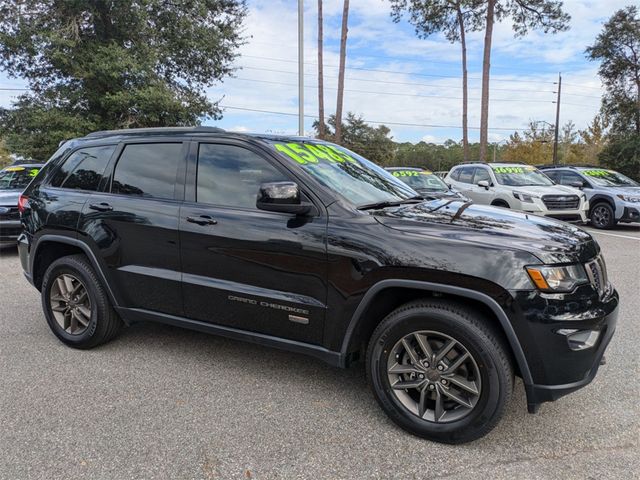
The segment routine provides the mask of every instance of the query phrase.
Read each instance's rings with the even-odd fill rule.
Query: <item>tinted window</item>
[[[481,167],[477,168],[476,169],[473,182],[476,186],[479,181],[486,181],[490,183],[491,183],[491,179],[489,173],[486,168],[479,168]]]
[[[460,169],[458,180],[459,181],[465,183],[472,183],[473,176],[475,168],[476,167],[464,167]]]
[[[96,147],[82,148],[76,151],[69,156],[55,173],[51,181],[51,186],[73,189],[91,190],[96,191],[108,162],[115,148],[113,145]]]
[[[555,171],[553,171],[543,170],[543,173],[553,180],[556,183],[560,183],[560,176],[561,172]]]
[[[182,157],[182,143],[158,143],[156,144],[138,144],[126,146],[116,165],[111,189],[112,193],[158,198],[173,199],[174,195],[177,167]]]
[[[456,169],[451,173],[450,178],[457,181],[459,179],[460,171],[462,169]]]
[[[286,181],[290,180],[270,164],[263,158],[249,150],[237,146],[213,144],[201,144],[199,148],[198,161],[196,198],[197,202],[206,203],[223,206],[246,208],[256,208],[256,201],[259,188],[261,183],[269,182]]]
[[[566,171],[562,173],[562,177],[561,181],[562,185],[572,186],[574,184],[583,184],[584,182],[582,178],[576,173]]]

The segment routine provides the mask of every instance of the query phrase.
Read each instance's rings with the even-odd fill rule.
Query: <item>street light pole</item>
[[[304,18],[303,14],[304,10],[303,0],[298,0],[298,63],[299,109],[298,129],[300,137],[304,135],[304,62],[303,39],[303,28]]]

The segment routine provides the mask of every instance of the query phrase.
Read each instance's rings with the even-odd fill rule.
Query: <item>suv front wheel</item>
[[[616,223],[614,211],[612,207],[608,203],[604,202],[600,202],[593,206],[590,213],[590,220],[592,225],[596,228],[601,229],[605,229],[612,228]]]
[[[41,292],[43,308],[48,324],[52,331],[63,343],[75,348],[88,349],[108,341],[117,335],[122,326],[122,322],[112,307],[106,293],[92,267],[84,255],[73,255],[60,258],[51,263],[45,272]]]
[[[513,387],[513,371],[506,348],[484,319],[465,307],[452,302],[424,300],[404,305],[387,316],[375,330],[369,344],[367,356],[367,373],[376,398],[383,409],[396,424],[413,434],[435,441],[456,444],[472,441],[488,433],[499,421],[511,396]]]

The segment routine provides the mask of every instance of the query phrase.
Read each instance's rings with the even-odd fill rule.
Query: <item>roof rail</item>
[[[577,167],[584,168],[604,168],[601,166],[594,165],[588,164],[559,164],[555,165],[538,165],[537,168],[542,169],[564,168],[573,168]]]
[[[226,131],[218,127],[202,126],[197,126],[193,127],[164,127],[142,128],[107,130],[94,132],[87,134],[85,138],[96,138],[119,135],[134,135],[147,134],[166,135],[173,134],[196,133],[222,133]]]

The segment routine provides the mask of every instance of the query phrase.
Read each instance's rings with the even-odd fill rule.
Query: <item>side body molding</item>
[[[489,307],[498,319],[513,352],[525,385],[532,385],[533,381],[524,352],[508,317],[500,305],[492,298],[484,293],[460,287],[412,280],[394,279],[387,279],[377,283],[367,291],[350,320],[341,349],[341,366],[345,367],[348,356],[348,348],[354,332],[366,308],[379,292],[387,288],[394,287],[416,289],[455,295],[478,301]]]

